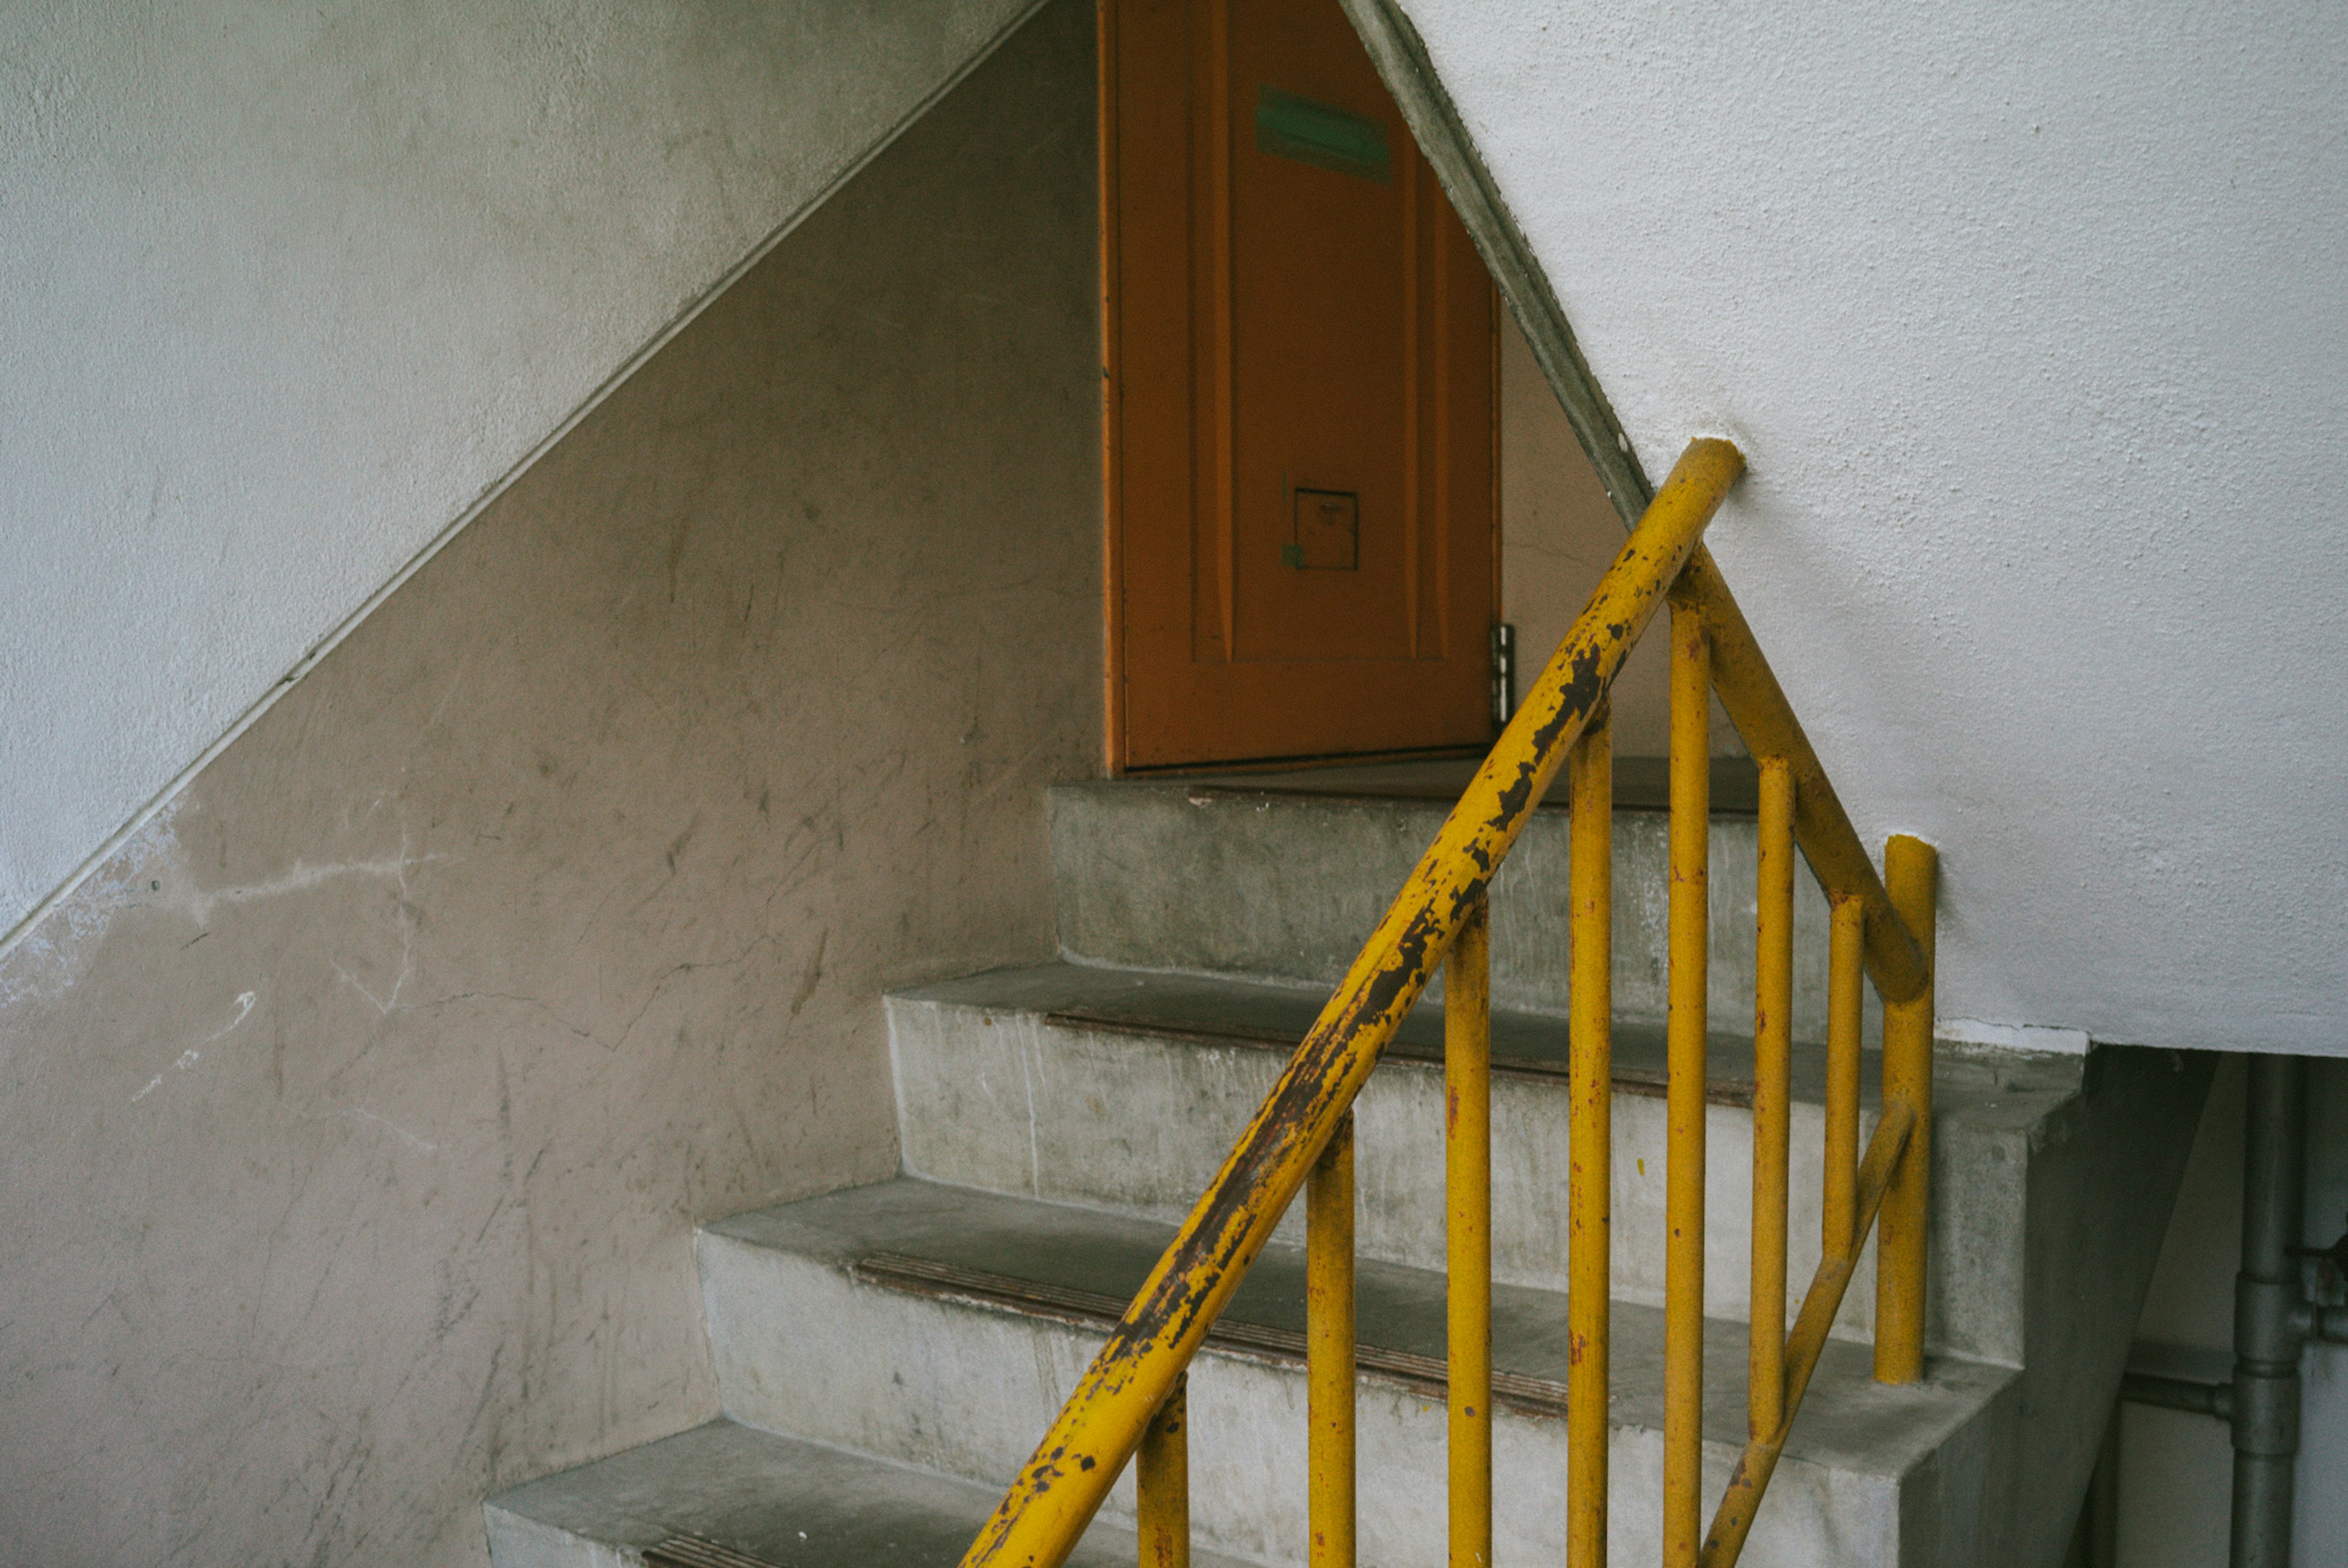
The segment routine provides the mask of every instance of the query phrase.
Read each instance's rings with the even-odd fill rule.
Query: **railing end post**
[[[1938,855],[1931,845],[1911,835],[1894,835],[1884,846],[1884,883],[1890,905],[1917,943],[1925,968],[1925,982],[1913,997],[1885,1004],[1881,1098],[1886,1106],[1903,1102],[1913,1113],[1912,1130],[1882,1204],[1878,1247],[1878,1293],[1875,1334],[1875,1377],[1887,1384],[1912,1382],[1922,1377],[1931,1166]]]

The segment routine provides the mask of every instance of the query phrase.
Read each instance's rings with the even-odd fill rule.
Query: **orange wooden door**
[[[1496,582],[1493,292],[1481,261],[1335,0],[1102,0],[1111,762],[1129,768],[1477,746],[1490,739],[1489,641]]]

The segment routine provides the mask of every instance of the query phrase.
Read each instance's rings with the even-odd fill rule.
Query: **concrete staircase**
[[[911,990],[889,999],[904,1173],[895,1180],[722,1220],[701,1233],[697,1255],[726,1420],[507,1492],[487,1505],[499,1568],[642,1563],[954,1563],[1221,1158],[1439,820],[1461,769],[1423,765],[1273,778],[1071,784],[1051,799],[1063,960]],[[1929,1376],[1902,1389],[1870,1379],[1871,1266],[1852,1289],[1745,1555],[1750,1564],[2054,1563],[2067,1538],[2206,1088],[2207,1067],[2162,1053],[2105,1050],[2089,1059],[1945,1053],[1938,1072]],[[1540,810],[1494,892],[1496,1554],[1502,1564],[1563,1561],[1566,814]],[[1424,1000],[1358,1104],[1361,1552],[1366,1564],[1439,1562],[1445,1545],[1440,995]],[[1663,822],[1627,763],[1618,811],[1612,1553],[1622,1563],[1656,1561],[1660,1532]],[[1302,1235],[1293,1214],[1242,1288],[1190,1376],[1192,1513],[1201,1561],[1301,1562],[1306,1535]],[[1742,1447],[1749,1231],[1750,1041],[1725,1031],[1715,1040],[1708,1159],[1706,1472],[1715,1494]],[[1725,812],[1714,825],[1715,1020],[1730,1032],[1751,1019],[1753,822]],[[1796,1062],[1794,1298],[1817,1262],[1821,1061],[1810,1048]],[[1822,1034],[1825,910],[1807,883],[1799,915],[1798,1033]],[[1131,1563],[1131,1478],[1124,1480],[1075,1561]]]

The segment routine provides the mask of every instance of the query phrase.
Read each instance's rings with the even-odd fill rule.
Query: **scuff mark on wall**
[[[257,993],[248,990],[236,999],[236,1010],[230,1021],[209,1036],[196,1047],[186,1050],[173,1064],[173,1071],[186,1071],[201,1061],[202,1051],[234,1030],[252,1010]],[[165,1074],[159,1073],[131,1098],[134,1103],[143,1100],[164,1081]]]
[[[662,353],[203,770],[185,794],[0,968],[0,1542],[46,1561],[398,1563],[404,1568],[483,1568],[482,1495],[716,1412],[691,1253],[695,1222],[894,1171],[883,988],[1049,956],[1053,942],[1043,787],[1097,765],[1098,508],[1090,7],[1066,0]],[[672,524],[689,510],[693,531],[668,598]],[[990,722],[964,745],[973,699]],[[1005,151],[1049,142],[1024,169]]]
[[[16,1003],[55,996],[74,982],[88,955],[123,909],[146,905],[160,897],[166,880],[177,886],[185,877],[176,824],[187,803],[182,796],[166,803],[113,856],[43,921],[0,956],[0,1019]]]

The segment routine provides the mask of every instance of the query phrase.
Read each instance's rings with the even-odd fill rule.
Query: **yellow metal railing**
[[[1568,1563],[1594,1568],[1605,1563],[1610,1304],[1612,756],[1605,696],[1622,661],[1661,604],[1672,610],[1663,1563],[1720,1568],[1735,1562],[1879,1210],[1876,1376],[1897,1383],[1921,1375],[1930,1113],[1933,851],[1915,838],[1893,838],[1879,876],[1699,537],[1745,464],[1726,441],[1693,442],[1244,1132],[963,1561],[965,1568],[1058,1568],[1137,1452],[1140,1563],[1168,1568],[1189,1562],[1186,1368],[1301,1187],[1306,1209],[1310,1563],[1348,1568],[1355,1562],[1354,1100],[1438,965],[1446,967],[1445,1045],[1450,1563],[1488,1565],[1492,1541],[1488,885],[1560,766],[1570,769],[1570,908]],[[1710,703],[1716,693],[1758,762],[1761,775],[1749,1441],[1705,1535],[1700,1512]],[[1832,907],[1823,1258],[1789,1334],[1785,1330],[1793,871],[1797,845]],[[1858,1146],[1861,975],[1885,997],[1882,1113],[1862,1162]]]

